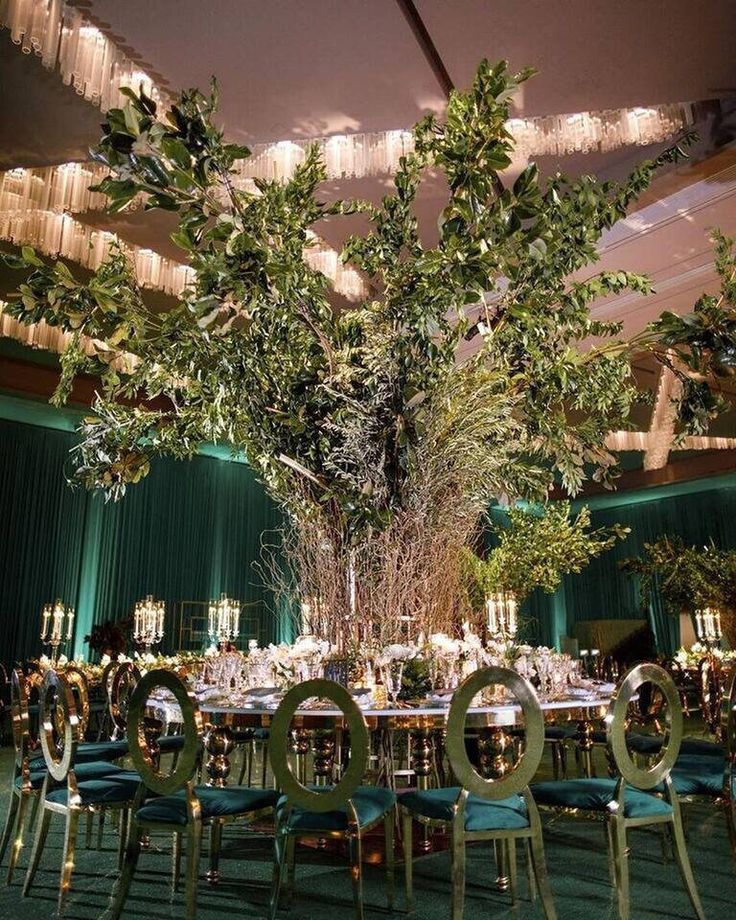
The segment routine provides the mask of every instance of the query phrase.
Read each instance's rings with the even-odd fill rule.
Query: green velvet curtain
[[[547,644],[558,644],[560,635],[570,634],[572,624],[578,621],[595,619],[648,617],[660,652],[670,654],[680,645],[679,622],[665,613],[660,599],[656,592],[648,612],[641,610],[638,580],[619,572],[618,561],[640,554],[644,544],[666,534],[678,535],[693,545],[704,544],[712,538],[718,547],[736,548],[736,473],[712,478],[630,493],[614,493],[588,500],[593,526],[606,526],[617,522],[631,528],[628,538],[594,561],[580,574],[566,577],[557,593],[551,597],[536,591],[524,607],[532,621],[530,631],[533,637]],[[587,502],[575,501],[572,510]]]
[[[181,601],[207,601],[224,591],[244,603],[240,635],[266,642],[281,638],[282,629],[271,595],[253,564],[260,557],[262,534],[273,543],[284,519],[245,464],[203,456],[181,463],[166,459],[155,463],[148,478],[130,490],[123,501],[113,504],[67,485],[62,471],[77,435],[0,419],[0,549],[4,565],[0,574],[0,659],[6,663],[39,653],[38,631],[41,606],[57,597],[78,607],[74,654],[87,653],[83,638],[94,623],[129,615],[136,600],[149,593],[165,601],[171,614]],[[162,647],[169,650],[177,646],[178,637],[170,630]]]

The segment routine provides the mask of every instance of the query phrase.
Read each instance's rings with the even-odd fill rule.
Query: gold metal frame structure
[[[528,785],[538,768],[544,749],[544,720],[537,696],[531,684],[516,672],[505,668],[491,667],[474,672],[455,693],[450,706],[447,724],[446,751],[452,771],[461,785],[450,822],[413,814],[407,807],[401,806],[407,907],[411,911],[413,903],[412,820],[416,820],[427,827],[438,827],[449,832],[451,843],[451,871],[452,889],[451,920],[462,920],[464,907],[465,875],[465,848],[467,841],[493,841],[501,863],[508,866],[512,901],[516,902],[516,844],[518,840],[525,840],[530,888],[533,898],[538,888],[545,917],[549,920],[555,920],[556,914],[546,868],[540,816]],[[525,744],[520,758],[511,770],[499,778],[487,778],[480,775],[469,759],[465,744],[465,729],[468,710],[477,694],[494,685],[502,685],[516,698],[522,709],[525,733]],[[465,831],[466,808],[470,794],[491,802],[519,794],[523,797],[529,820],[528,828],[479,831]]]
[[[75,853],[79,821],[83,812],[94,814],[110,809],[121,813],[119,861],[122,855],[122,847],[132,797],[126,801],[99,803],[83,803],[74,769],[76,751],[81,738],[79,717],[71,684],[53,669],[49,669],[45,675],[40,695],[39,732],[42,750],[48,772],[42,788],[31,856],[23,887],[23,896],[27,895],[32,887],[47,837],[52,814],[61,814],[66,820],[57,907],[60,916],[63,911],[66,898],[70,889],[75,862]],[[66,802],[48,801],[47,794],[65,784],[67,792]]]
[[[177,675],[164,669],[154,669],[139,679],[131,696],[127,714],[128,732],[131,759],[142,778],[142,783],[132,807],[131,816],[121,874],[111,894],[111,920],[119,920],[123,910],[136,868],[142,845],[142,838],[152,831],[174,834],[174,850],[172,866],[172,887],[177,890],[180,872],[182,836],[186,836],[185,919],[196,919],[200,851],[203,826],[211,828],[210,849],[211,878],[217,878],[222,826],[243,816],[253,821],[272,812],[271,808],[249,811],[245,813],[209,819],[202,818],[202,807],[195,790],[194,778],[203,747],[204,723],[195,697]],[[174,695],[181,712],[182,732],[185,738],[184,746],[171,770],[167,772],[162,771],[157,742],[162,727],[158,721],[147,716],[151,694],[159,688]],[[180,823],[139,820],[138,813],[148,790],[162,796],[171,795],[183,790],[186,802],[187,822],[185,829]]]
[[[276,784],[285,793],[286,801],[277,813],[275,832],[275,859],[271,914],[272,920],[277,916],[283,890],[289,903],[293,894],[297,840],[302,837],[344,839],[348,843],[355,915],[358,920],[364,918],[362,876],[362,839],[365,833],[382,822],[384,827],[387,897],[388,909],[393,910],[394,894],[394,840],[395,808],[391,808],[386,814],[369,824],[361,826],[352,796],[361,784],[367,765],[369,749],[369,735],[365,718],[348,690],[335,682],[324,679],[314,679],[300,683],[287,692],[271,722],[269,756]],[[350,761],[338,784],[332,788],[317,792],[303,785],[293,771],[289,759],[291,722],[301,704],[314,697],[332,701],[342,713],[350,739]],[[323,814],[343,807],[347,813],[347,828],[338,830],[329,826],[302,831],[289,827],[289,816],[295,807],[317,814]]]

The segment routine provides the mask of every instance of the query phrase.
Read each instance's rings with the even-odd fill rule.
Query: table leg
[[[296,773],[298,781],[304,785],[306,784],[307,770],[307,759],[310,749],[310,744],[309,733],[305,729],[300,727],[292,730],[293,751],[296,755]]]
[[[205,748],[209,756],[206,765],[206,771],[209,779],[205,785],[220,788],[226,787],[231,768],[230,760],[228,756],[234,748],[234,742],[232,732],[229,726],[225,725],[216,726],[210,724],[207,728],[204,741]]]
[[[502,727],[494,726],[487,728],[481,729],[478,736],[479,763],[481,775],[487,778],[501,778],[509,772],[511,767],[506,758],[506,752],[511,748],[513,741],[511,737]]]
[[[590,778],[594,777],[593,758],[593,725],[591,721],[587,719],[579,719],[577,726],[577,742],[580,754],[583,771],[585,777]]]
[[[429,785],[429,777],[432,771],[433,753],[432,741],[430,731],[424,727],[413,731],[411,735],[412,739],[412,759],[411,766],[416,777],[417,789],[426,789]],[[424,826],[422,839],[418,847],[426,853],[433,848],[428,827]]]
[[[331,729],[318,729],[313,732],[312,746],[313,758],[314,782],[316,786],[326,786],[332,784],[333,778],[335,743],[335,732]]]

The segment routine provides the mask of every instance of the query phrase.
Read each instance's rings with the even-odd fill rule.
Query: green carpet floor
[[[602,824],[558,818],[545,820],[545,846],[559,920],[615,918],[616,912],[609,880]],[[225,829],[221,867],[222,881],[215,889],[202,880],[199,889],[199,919],[208,920],[229,916],[243,918],[267,916],[271,874],[271,841],[269,836],[234,824]],[[687,806],[689,852],[708,920],[736,919],[736,873],[731,858],[722,814],[712,806]],[[663,862],[660,835],[641,830],[630,835],[632,920],[658,920],[693,917],[673,859]],[[352,917],[350,882],[346,864],[336,855],[299,847],[296,895],[291,910],[280,915],[295,920],[322,920]],[[56,916],[55,905],[64,821],[54,818],[42,864],[30,897],[21,898],[21,885],[30,848],[26,845],[13,886],[5,887],[5,865],[0,871],[0,920],[45,920]],[[153,837],[151,849],[142,855],[124,916],[149,920],[167,920],[184,917],[183,893],[172,896],[169,881],[170,839]],[[113,829],[107,828],[101,851],[84,849],[83,834],[72,889],[65,914],[68,920],[94,920],[105,916],[116,872],[116,837]],[[510,917],[521,919],[542,917],[541,907],[530,903],[521,862],[520,869],[520,905],[512,910],[507,896],[493,888],[494,867],[488,845],[473,845],[468,850],[465,918],[469,920]],[[415,859],[415,912],[417,920],[445,920],[450,917],[449,854],[435,853]],[[381,867],[365,866],[365,898],[368,917],[386,916]],[[7,782],[11,767],[11,753],[7,748],[0,751],[2,821],[7,801]],[[400,865],[397,874],[397,916],[401,916],[403,875]],[[201,868],[205,872],[207,853],[204,847]]]

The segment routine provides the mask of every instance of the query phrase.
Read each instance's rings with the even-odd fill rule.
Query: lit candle
[[[508,601],[508,631],[511,636],[515,635],[517,627],[517,603],[515,598],[511,596]]]
[[[720,611],[717,611],[715,616],[716,634],[715,638],[720,640],[722,635],[721,620],[721,616]]]
[[[67,632],[66,639],[71,641],[73,630],[73,625],[75,617],[75,613],[74,608],[67,608]]]
[[[54,606],[53,614],[52,633],[52,641],[59,642],[61,641],[62,631],[62,622],[64,614],[64,610],[59,601],[57,601]]]
[[[497,626],[496,603],[494,597],[489,597],[486,602],[488,619],[488,626],[489,632],[493,635],[497,633]]]
[[[703,627],[702,614],[700,611],[696,611],[695,615],[696,625],[696,632],[698,640],[702,640],[703,636]]]
[[[42,618],[41,639],[44,643],[47,639],[49,622],[51,615],[51,608],[48,604],[43,607]]]

